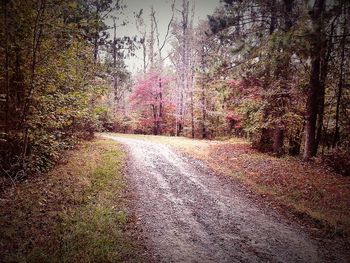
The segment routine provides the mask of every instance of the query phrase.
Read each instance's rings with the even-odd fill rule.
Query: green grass
[[[123,155],[120,151],[114,150],[108,150],[103,154],[101,163],[92,174],[91,184],[87,189],[84,197],[84,201],[81,206],[68,213],[63,218],[61,229],[62,244],[61,257],[63,262],[74,262],[78,261],[85,262],[121,262],[130,249],[129,244],[123,239],[123,228],[127,221],[125,208],[119,206],[123,206],[123,200],[120,200],[119,194],[125,187],[125,182],[121,174],[120,168],[123,161]],[[117,203],[119,207],[119,212],[113,205]]]
[[[130,226],[133,222],[133,215],[130,211],[130,201],[127,195],[127,184],[123,174],[124,160],[125,155],[117,143],[110,141],[99,140],[84,146],[78,151],[74,153],[67,165],[58,167],[46,177],[21,185],[12,193],[15,197],[12,203],[10,199],[7,204],[0,206],[1,233],[0,240],[0,262],[144,262],[141,256],[142,250],[142,245],[136,241]]]

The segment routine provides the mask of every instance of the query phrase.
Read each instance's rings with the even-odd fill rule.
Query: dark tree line
[[[133,40],[116,38],[112,42],[108,38],[108,27],[105,21],[108,16],[119,14],[123,7],[119,1],[105,0],[91,0],[87,1],[71,0],[58,1],[54,0],[31,0],[27,1],[5,0],[1,2],[0,17],[0,126],[0,173],[15,180],[24,177],[29,174],[44,171],[61,158],[62,150],[69,149],[81,138],[90,138],[94,131],[99,129],[102,110],[97,101],[105,92],[107,75],[115,71],[117,61],[122,60],[121,56],[114,55],[114,65],[106,64],[103,54],[112,50],[115,45],[122,45]]]
[[[308,160],[318,153],[328,151],[333,148],[349,150],[349,54],[350,2],[342,0],[334,1],[321,0],[309,1],[289,0],[272,0],[266,1],[254,0],[228,1],[209,18],[209,24],[211,28],[211,38],[216,40],[220,48],[230,53],[216,69],[216,74],[241,80],[240,84],[234,85],[232,89],[251,89],[258,97],[248,105],[244,97],[244,91],[235,96],[241,96],[242,101],[232,105],[232,109],[244,114],[243,128],[252,139],[256,147],[266,151],[271,151],[278,155],[288,152],[293,155],[301,154],[304,160]]]

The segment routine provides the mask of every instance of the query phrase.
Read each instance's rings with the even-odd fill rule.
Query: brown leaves
[[[179,137],[173,140],[168,139],[166,143],[171,144],[177,147],[188,154],[203,160],[214,170],[218,173],[236,177],[246,184],[250,186],[252,190],[260,194],[269,196],[278,201],[288,206],[294,207],[295,211],[305,213],[314,218],[337,228],[341,228],[350,233],[350,178],[341,176],[331,172],[325,167],[318,163],[305,163],[296,158],[277,158],[257,152],[247,143],[240,140],[232,140],[227,142],[194,140],[190,143],[179,144]],[[187,138],[182,140],[187,142]]]

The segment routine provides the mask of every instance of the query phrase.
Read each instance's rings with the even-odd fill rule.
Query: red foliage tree
[[[154,135],[162,134],[166,124],[164,121],[167,113],[167,109],[171,109],[170,104],[171,104],[170,100],[166,99],[166,92],[168,88],[171,78],[160,73],[155,71],[151,71],[146,74],[142,78],[138,79],[133,89],[133,92],[130,98],[130,102],[133,104],[133,108],[139,110],[142,116],[142,117],[139,121],[140,126],[147,128],[147,127],[152,129]]]

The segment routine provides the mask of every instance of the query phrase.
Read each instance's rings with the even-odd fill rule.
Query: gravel
[[[148,249],[154,256],[155,261],[162,262],[278,262],[325,262],[317,241],[313,240],[298,224],[279,215],[271,209],[265,208],[249,196],[234,182],[215,175],[201,161],[190,159],[180,154],[168,146],[148,141],[108,135],[104,136],[124,144],[128,153],[128,179],[137,194],[136,199],[136,212]]]

